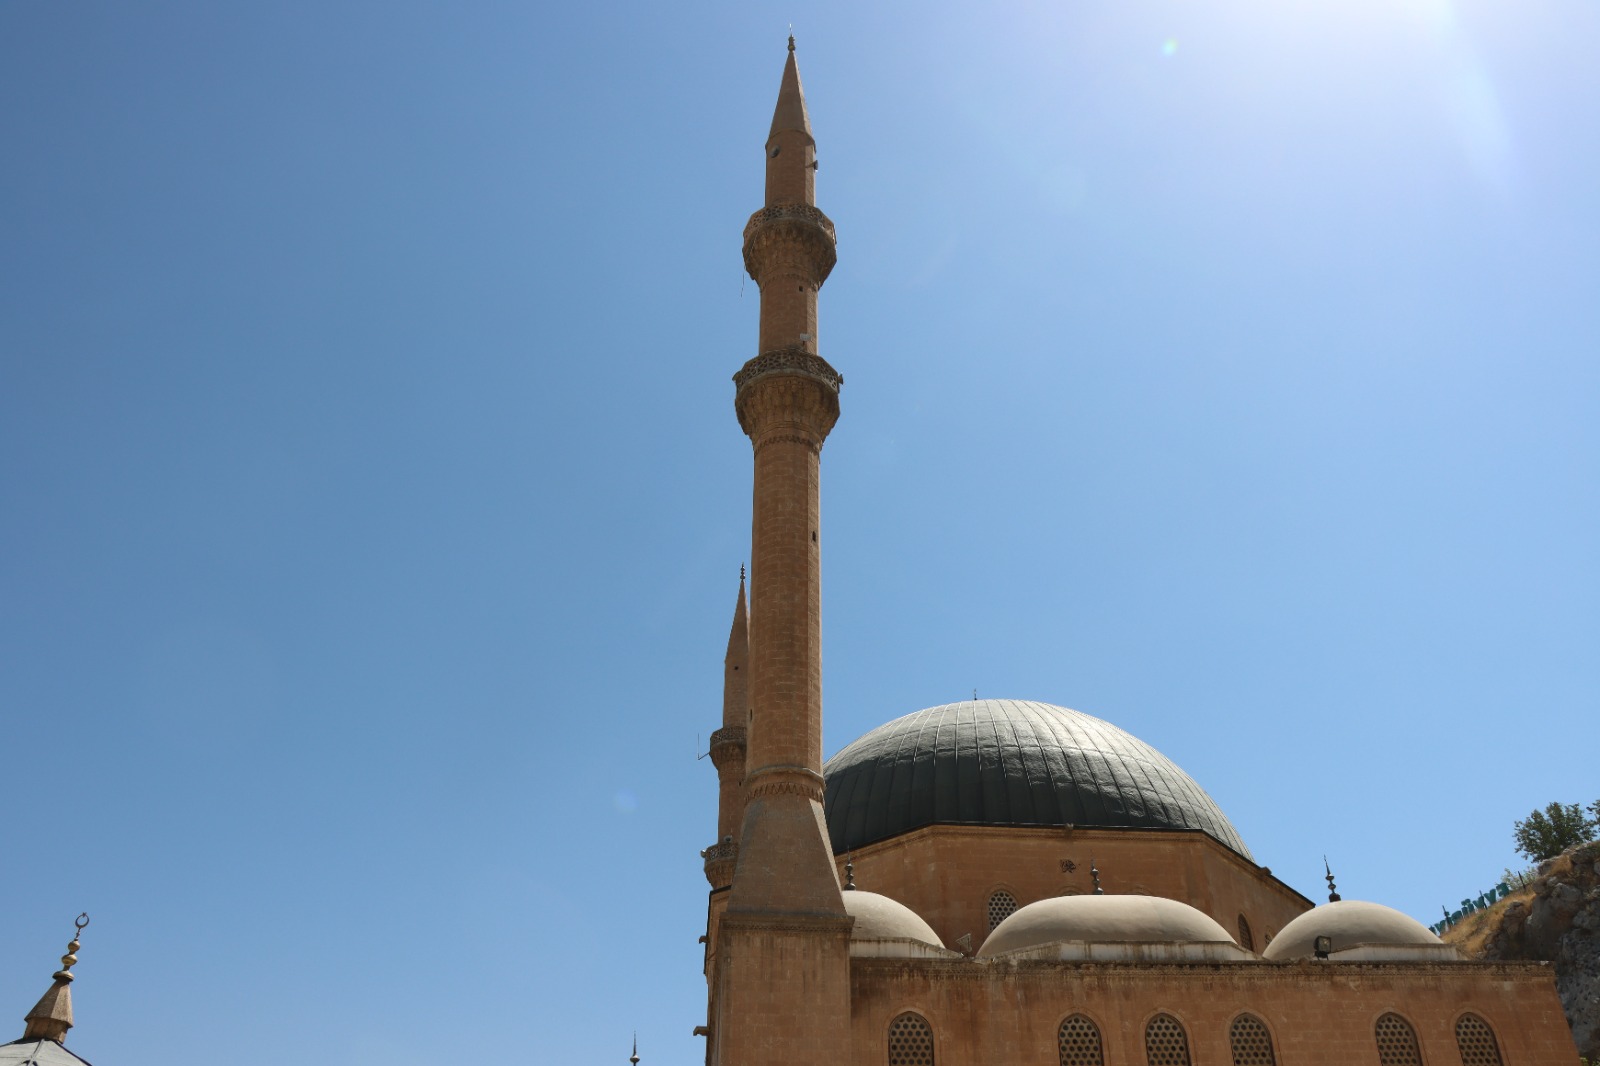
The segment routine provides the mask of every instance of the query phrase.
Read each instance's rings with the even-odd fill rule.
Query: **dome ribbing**
[[[1177,829],[1201,830],[1248,860],[1251,854],[1220,808],[1193,779],[1157,750],[1108,722],[1067,708],[1031,701],[975,700],[931,708],[902,717],[864,735],[835,754],[825,765],[827,825],[836,854],[932,824]]]

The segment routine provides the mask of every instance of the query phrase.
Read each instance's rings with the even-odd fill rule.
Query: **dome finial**
[[[1104,891],[1101,885],[1100,878],[1100,873],[1091,855],[1091,868],[1090,870],[1093,883],[1093,895],[1104,895]]]
[[[640,1058],[637,1053],[637,1035],[635,1031],[633,1038],[632,1052],[628,1061],[635,1066],[640,1062]]]
[[[844,890],[855,890],[857,886],[854,884],[853,861],[847,856],[847,861],[845,865],[846,879]]]
[[[1335,879],[1330,867],[1326,856],[1324,856],[1325,870],[1325,879],[1328,883],[1329,891],[1329,902],[1338,902],[1342,900],[1336,890]]]
[[[75,977],[70,971],[78,960],[76,953],[81,946],[79,937],[91,920],[85,911],[74,920],[75,933],[67,948],[66,954],[61,957],[61,968],[53,976],[53,985],[25,1017],[26,1027],[23,1040],[48,1040],[64,1044],[66,1033],[74,1025],[70,986]]]

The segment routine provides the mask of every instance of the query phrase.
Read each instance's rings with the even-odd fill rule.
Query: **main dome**
[[[825,764],[827,825],[834,850],[840,853],[928,825],[943,824],[1025,827],[1074,825],[1089,828],[1189,829],[1202,831],[1247,859],[1251,853],[1219,807],[1193,779],[1160,752],[1108,722],[1074,710],[1038,702],[1011,700],[974,700],[926,709],[889,722],[842,748]]]

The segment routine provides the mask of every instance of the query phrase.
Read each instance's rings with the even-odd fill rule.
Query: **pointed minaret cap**
[[[745,566],[741,564],[738,590],[733,621],[731,627],[726,659],[731,659],[737,656],[742,659],[748,655],[748,626]]]
[[[70,985],[75,976],[69,970],[78,961],[76,954],[81,945],[76,934],[61,959],[62,968],[53,975],[53,984],[26,1016],[26,1029],[22,1040],[48,1040],[64,1044],[67,1031],[74,1025]],[[89,922],[88,913],[81,913],[74,923],[79,935]]]
[[[769,142],[782,131],[792,130],[801,132],[812,139],[812,132],[796,62],[794,36],[790,35],[788,45],[789,49],[769,137]]]
[[[748,700],[749,630],[744,568],[741,564],[739,585],[733,620],[724,661],[725,673],[723,719],[723,727],[745,727],[749,711]]]

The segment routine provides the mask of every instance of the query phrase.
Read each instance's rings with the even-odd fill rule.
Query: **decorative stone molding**
[[[824,781],[820,774],[800,766],[767,767],[746,778],[746,792],[748,799],[753,800],[763,797],[781,795],[795,795],[821,803],[824,795]]]
[[[806,934],[829,933],[846,938],[856,919],[852,916],[806,915],[792,913],[768,915],[755,912],[737,912],[729,909],[719,920],[719,955],[725,961],[730,957],[726,934],[733,931],[756,933],[802,933]]]
[[[760,354],[747,362],[732,378],[739,389],[756,379],[770,373],[799,374],[815,379],[829,386],[836,394],[843,385],[843,377],[822,357],[799,347],[773,349]]]
[[[767,277],[777,274],[805,278],[818,288],[826,280],[836,262],[836,238],[833,223],[815,206],[797,203],[776,205],[757,210],[744,229],[743,254],[747,272],[759,284]]]
[[[788,203],[764,207],[753,213],[743,231],[743,236],[747,241],[761,225],[781,219],[798,219],[810,222],[824,230],[830,241],[836,241],[836,231],[833,223],[822,211],[813,205],[801,203]]]

